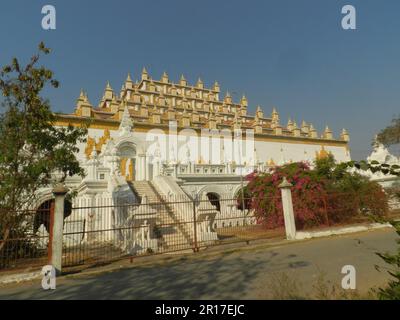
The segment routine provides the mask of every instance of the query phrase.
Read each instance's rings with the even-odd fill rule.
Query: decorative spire
[[[78,100],[82,100],[83,101],[85,97],[85,93],[83,89],[81,89],[80,94]]]
[[[106,88],[105,88],[103,97],[102,101],[106,100],[111,101],[113,99],[114,93],[114,92],[109,82],[110,81],[107,81]]]
[[[245,95],[243,93],[240,103],[242,107],[247,107],[248,105],[248,101]]]
[[[79,97],[78,96],[76,107],[79,108],[84,105],[88,106],[92,106],[91,105],[88,99],[87,95],[83,89],[81,89]]]
[[[130,132],[132,132],[131,131],[133,127],[133,123],[129,113],[127,105],[125,103],[124,111],[121,120],[119,130],[121,136]]]
[[[180,80],[180,85],[183,86],[187,86],[187,82],[183,74],[182,73]]]
[[[302,132],[306,133],[307,135],[310,131],[310,128],[308,124],[303,120],[302,121],[301,128]]]
[[[350,141],[350,138],[348,133],[346,129],[343,128],[342,131],[340,138],[344,141],[348,141],[346,142]],[[375,137],[375,144],[377,141],[377,137]]]
[[[328,124],[325,129],[323,134],[323,138],[327,139],[331,139],[333,138],[332,131],[329,129]]]
[[[229,91],[227,91],[225,96],[224,99],[224,103],[227,104],[232,104],[232,98]]]
[[[105,90],[108,91],[113,91],[113,90],[108,80],[106,86]]]
[[[169,78],[167,73],[164,71],[162,75],[161,80],[162,82],[167,83],[169,82]]]
[[[204,84],[200,77],[199,77],[197,82],[196,85],[197,88],[202,89],[204,88]]]
[[[264,117],[263,111],[260,105],[258,105],[256,109],[256,117],[260,119]]]
[[[132,83],[132,81],[130,73],[128,71],[128,73],[127,77],[126,82],[131,83]]]
[[[287,128],[290,132],[291,131],[293,130],[293,123],[291,119],[289,117],[288,121]]]
[[[89,105],[91,105],[88,97],[87,92],[83,92],[83,102]]]
[[[220,87],[218,82],[216,80],[213,86],[213,91],[220,92]]]
[[[278,124],[279,122],[279,115],[275,107],[274,106],[271,116],[272,121],[274,124]]]
[[[149,78],[148,72],[147,71],[145,67],[144,66],[142,72],[141,76],[142,80],[148,80]]]

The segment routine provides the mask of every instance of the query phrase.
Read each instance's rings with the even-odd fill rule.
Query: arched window
[[[207,194],[208,199],[213,206],[217,208],[215,209],[220,212],[221,210],[220,200],[220,196],[216,193],[212,192],[208,193]]]

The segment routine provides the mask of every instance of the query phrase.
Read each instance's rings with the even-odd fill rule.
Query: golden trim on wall
[[[254,141],[273,142],[296,144],[301,144],[321,146],[342,147],[349,150],[349,146],[347,141],[335,140],[327,140],[316,138],[295,137],[283,136],[276,136],[263,133],[265,134],[254,134]],[[118,130],[120,122],[115,120],[93,119],[89,125],[89,128],[94,129],[99,129],[113,131]],[[60,126],[66,126],[70,125],[77,126],[81,126],[87,119],[65,115],[57,115],[57,120],[55,125]],[[145,123],[134,122],[134,130],[137,132],[145,133],[153,129],[159,129],[164,130],[167,135],[169,132],[169,127],[165,124],[154,125]],[[199,133],[201,129],[195,128],[189,128]],[[181,129],[189,129],[187,128],[182,128],[178,126],[178,131]],[[190,132],[184,133],[190,135]]]

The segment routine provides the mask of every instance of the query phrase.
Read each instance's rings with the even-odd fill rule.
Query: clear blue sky
[[[400,113],[400,1],[396,0],[300,0],[262,0],[258,1],[216,0],[189,1],[185,0],[121,1],[64,1],[2,0],[0,7],[0,65],[4,65],[14,56],[26,59],[32,54],[41,40],[53,49],[53,54],[42,62],[54,71],[61,84],[59,89],[45,91],[55,111],[72,112],[80,89],[87,90],[92,103],[96,105],[108,80],[118,93],[129,70],[136,79],[144,65],[154,78],[159,78],[164,70],[168,72],[171,79],[177,80],[182,72],[192,84],[200,76],[208,86],[218,79],[224,92],[228,91],[247,94],[252,112],[259,103],[268,115],[275,105],[285,125],[289,116],[300,123],[302,119],[313,123],[321,131],[327,123],[337,136],[344,126],[350,133],[353,159],[363,159],[371,150],[371,140],[376,132],[390,123],[391,118]],[[57,10],[57,28],[54,32],[41,30],[41,7],[46,4],[53,4]],[[346,31],[341,28],[341,7],[346,4],[353,4],[357,10],[357,31]]]

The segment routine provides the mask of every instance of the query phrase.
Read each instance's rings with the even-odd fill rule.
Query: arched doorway
[[[36,234],[41,225],[44,225],[45,228],[48,233],[50,233],[50,221],[51,211],[54,210],[54,205],[55,201],[54,199],[50,199],[41,203],[37,209],[36,210],[34,218],[33,227],[33,232]],[[72,211],[72,203],[70,200],[66,199],[64,202],[64,219],[65,219],[71,215]]]
[[[208,194],[207,192],[207,197],[211,204],[215,207],[216,207],[216,210],[220,212],[221,211],[221,207],[220,198],[219,194],[218,194],[214,192],[209,192]]]
[[[127,181],[134,181],[136,176],[136,145],[130,142],[124,142],[118,146],[117,153],[118,158],[119,156],[120,162],[120,168],[119,168],[122,176],[126,178]]]

